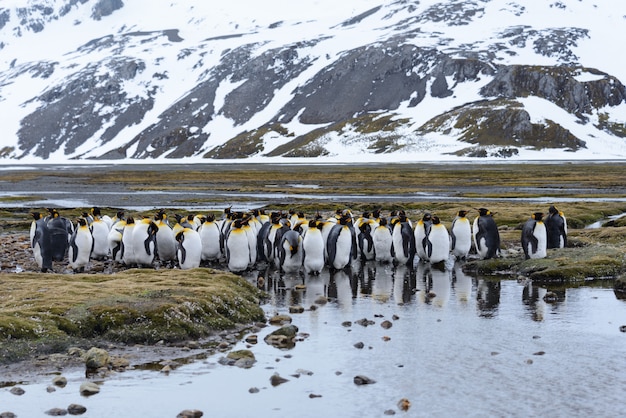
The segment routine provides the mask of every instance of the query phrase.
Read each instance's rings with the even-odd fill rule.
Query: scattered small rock
[[[533,364],[533,360],[531,359],[527,359],[526,362],[526,364],[530,364],[529,365]]]
[[[22,388],[18,386],[15,386],[10,389],[10,393],[14,395],[20,396],[24,394],[25,392],[26,391]]]
[[[282,325],[289,324],[292,322],[292,318],[288,315],[276,315],[271,318],[270,317],[269,323],[272,325]]]
[[[372,320],[368,320],[367,318],[363,318],[354,322],[362,326],[366,327],[370,325],[374,325],[376,323]]]
[[[86,396],[90,396],[96,394],[100,392],[100,388],[96,383],[92,382],[84,382],[80,387],[79,391],[81,395]]]
[[[396,321],[394,320],[398,320],[401,318],[397,315],[395,313],[392,317],[393,320]]]
[[[390,409],[384,411],[384,415],[391,416],[396,414],[396,412],[394,410]]]
[[[535,339],[539,339],[542,337],[535,335],[531,338]]]
[[[276,373],[270,377],[270,382],[273,387],[274,385],[274,387],[289,381],[289,380],[282,377]]]
[[[311,305],[309,308],[310,311],[316,311],[318,308],[318,306],[316,305]]]
[[[110,358],[109,354],[106,350],[95,347],[91,347],[85,354],[85,364],[87,369],[98,369],[104,367],[108,367],[110,362]]]
[[[364,343],[362,342],[358,342],[354,344],[354,347],[358,349],[363,349],[364,347]]]
[[[70,404],[67,409],[69,414],[72,415],[80,415],[84,414],[87,410],[88,409],[84,406],[79,404]]]
[[[344,327],[350,327],[352,326],[352,322],[350,321],[345,321],[340,324]]]
[[[68,414],[68,411],[64,409],[60,408],[53,408],[45,412],[47,415],[54,416],[64,416]]]
[[[309,398],[313,399],[314,398],[320,398],[323,396],[318,394],[311,394],[313,393],[309,394]]]
[[[402,411],[406,411],[410,408],[411,404],[409,400],[405,398],[402,398],[398,403],[398,408]]]
[[[286,325],[275,331],[267,335],[263,340],[268,344],[278,348],[293,348],[295,345],[295,338],[297,334],[298,330],[297,326],[293,325]]]
[[[372,384],[376,383],[376,381],[366,376],[362,375],[356,375],[353,380],[356,385],[365,385]]]
[[[52,393],[56,391],[56,388],[53,386],[48,386],[46,389],[47,393]]]
[[[385,328],[383,329],[388,329],[392,327],[393,325],[391,321],[386,320],[381,323],[381,327]]]
[[[327,303],[328,302],[328,298],[324,296],[320,296],[313,302],[318,305],[323,305]]]
[[[184,410],[178,414],[176,418],[199,418],[203,416],[203,412],[199,410]]]
[[[620,331],[624,333],[626,333],[626,325],[622,325],[621,327],[620,325]]]
[[[305,311],[304,307],[297,305],[293,306],[290,306],[289,308],[289,312],[292,313],[302,313]]]
[[[6,411],[8,412],[4,412],[0,413],[0,418],[14,418],[18,417],[13,413],[11,412]]]
[[[313,372],[308,370],[303,369],[299,369],[295,371],[299,374],[301,375],[313,376]]]
[[[259,393],[260,391],[260,389],[256,387],[252,387],[247,391],[252,394]]]
[[[539,351],[534,353],[533,354],[533,355],[540,356],[544,355],[546,353],[543,351]]]
[[[490,353],[492,356],[499,355],[500,353],[496,351],[493,351]]]
[[[257,344],[258,342],[258,336],[254,334],[253,334],[246,337],[245,341],[250,344]]]
[[[383,335],[382,340],[386,342],[391,340],[392,339],[388,336],[384,336]]]
[[[159,371],[162,373],[168,374],[173,370],[171,366],[169,364],[162,367],[163,368]]]

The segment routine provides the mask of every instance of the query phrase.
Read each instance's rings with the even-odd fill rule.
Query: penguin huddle
[[[46,218],[34,211],[30,237],[34,257],[41,271],[52,271],[52,263],[67,258],[73,271],[84,271],[91,259],[105,260],[131,267],[151,267],[162,266],[188,269],[221,263],[234,273],[241,273],[260,264],[271,265],[286,273],[318,274],[325,268],[336,270],[349,269],[356,260],[412,266],[416,260],[434,265],[447,263],[449,259],[465,260],[473,248],[480,259],[488,259],[500,256],[500,236],[492,213],[486,208],[475,209],[478,213],[472,222],[468,219],[469,210],[459,210],[448,229],[437,215],[425,211],[414,225],[403,210],[393,211],[387,216],[383,216],[380,209],[355,216],[349,209],[339,210],[327,217],[317,214],[310,219],[303,213],[277,211],[267,214],[262,210],[242,212],[226,208],[219,219],[213,214],[173,215],[173,225],[164,210],[158,210],[153,217],[125,217],[121,210],[112,218],[101,214],[99,208],[92,208],[91,213],[84,213],[74,224],[52,209]],[[537,212],[523,225],[521,241],[526,258],[545,258],[547,248],[561,248],[567,244],[567,226],[564,214],[551,205],[545,221],[542,213]]]

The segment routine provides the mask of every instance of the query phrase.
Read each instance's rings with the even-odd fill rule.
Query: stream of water
[[[291,315],[301,335],[293,349],[281,350],[264,343],[263,338],[277,327],[269,326],[258,332],[258,344],[246,344],[244,334],[235,349],[249,348],[258,360],[251,369],[219,364],[222,353],[198,358],[165,374],[146,366],[100,379],[101,393],[86,398],[79,394],[79,385],[87,380],[83,372],[68,373],[68,385],[48,394],[53,376],[43,376],[41,381],[23,382],[24,396],[11,395],[8,387],[0,389],[0,411],[11,411],[19,417],[43,417],[50,408],[64,408],[73,403],[85,405],[88,417],[175,417],[184,409],[197,409],[209,417],[380,417],[393,414],[410,417],[550,416],[555,417],[622,416],[626,386],[626,334],[619,329],[626,324],[626,301],[617,299],[609,283],[590,283],[581,287],[554,290],[504,277],[486,278],[465,274],[458,263],[442,272],[421,264],[412,270],[373,263],[331,275],[327,270],[318,276],[284,276],[272,271],[246,273],[246,277],[255,284],[259,275],[264,277],[263,286],[272,297],[263,307],[268,317],[278,313],[288,313],[290,305],[304,306],[305,312]],[[356,386],[354,378],[362,374],[376,383]],[[269,381],[275,373],[289,381],[274,387]],[[398,404],[401,399],[409,400],[410,408],[404,412]],[[382,327],[383,321],[390,321],[391,328]],[[366,326],[356,322],[366,318]],[[329,301],[320,304],[320,296]]]

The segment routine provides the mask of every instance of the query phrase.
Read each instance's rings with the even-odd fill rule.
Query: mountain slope
[[[216,159],[310,161],[399,161],[471,158],[626,158],[625,60],[609,49],[625,32],[626,3],[611,1],[596,5],[594,1],[561,2],[496,0],[416,1],[308,1],[295,6],[287,0],[259,2],[244,0],[227,4],[106,0],[29,0],[0,2],[0,108],[4,126],[0,162],[92,160],[209,161]]]

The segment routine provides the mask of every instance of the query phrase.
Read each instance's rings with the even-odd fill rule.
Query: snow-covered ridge
[[[625,57],[610,48],[626,33],[626,3],[617,1],[467,0],[447,1],[317,0],[294,3],[288,0],[213,2],[122,0],[3,0],[0,5],[0,113],[3,117],[0,163],[128,160],[205,162],[215,160],[285,162],[424,161],[467,159],[626,159]]]

